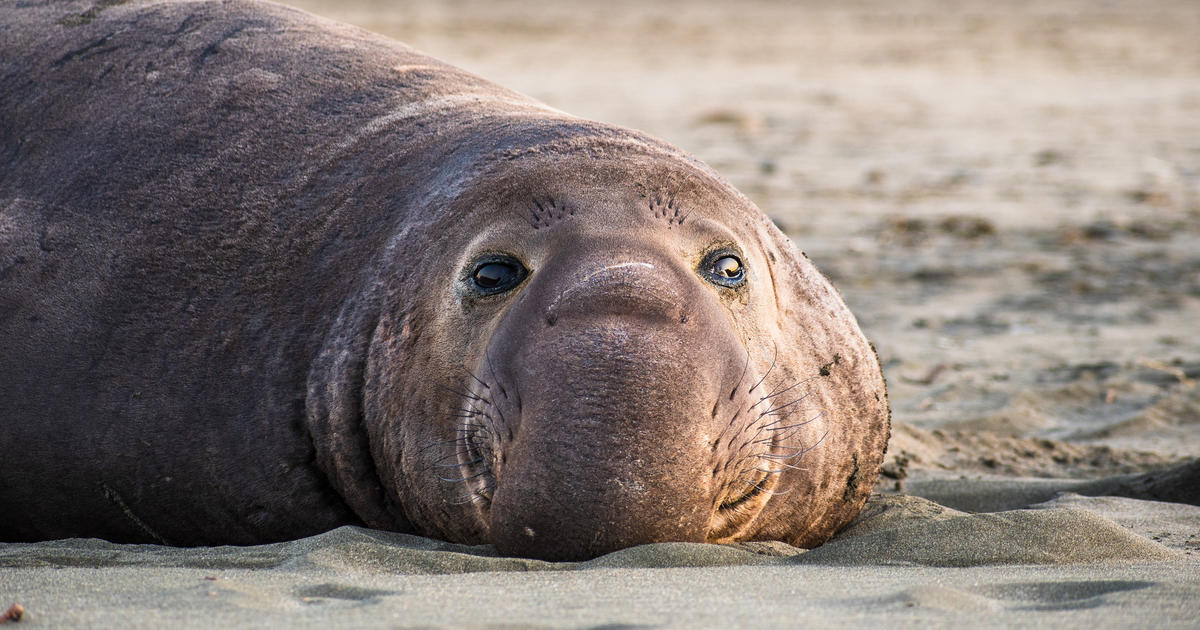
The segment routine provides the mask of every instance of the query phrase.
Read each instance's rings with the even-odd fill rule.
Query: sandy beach
[[[416,537],[347,527],[301,541],[260,546],[186,549],[77,540],[0,546],[0,591],[20,600],[28,611],[21,627],[214,627],[559,628],[651,628],[860,627],[863,622],[1001,627],[1139,627],[1151,620],[1157,628],[1192,628],[1200,605],[1200,564],[1186,539],[1200,528],[1200,508],[1188,505],[1066,495],[1031,509],[967,515],[916,497],[878,497],[849,530],[825,545],[807,553],[780,543],[748,543],[730,546],[670,543],[631,548],[582,563],[557,563],[497,557],[489,547],[466,547]]]
[[[499,558],[490,550],[347,527],[309,539],[260,547],[185,549],[84,540],[0,545],[0,612],[18,602],[26,613],[13,627],[150,627],[693,628],[897,625],[1196,628],[1200,605],[1200,3],[1184,0],[1138,2],[901,0],[897,2],[562,2],[550,4],[468,1],[296,0],[291,5],[378,32],[573,114],[634,127],[671,141],[713,166],[764,210],[835,283],[878,350],[888,382],[895,428],[877,493],[859,518],[826,546],[807,552],[779,543],[649,545],[573,565]]]

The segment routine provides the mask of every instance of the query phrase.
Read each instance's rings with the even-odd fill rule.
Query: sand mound
[[[1200,557],[1200,507],[1186,504],[1138,500],[1122,497],[1105,496],[1091,497],[1070,493],[1065,493],[1047,502],[1030,506],[1035,509],[1050,508],[1069,508],[1082,509],[1112,521],[1141,536],[1160,543],[1167,547]]]
[[[1088,511],[1071,508],[1058,508],[929,518],[857,536],[842,538],[794,558],[793,562],[806,563],[877,565],[912,564],[928,566],[959,567],[1001,564],[1059,564],[1113,561],[1164,561],[1182,558],[1179,553],[1129,531],[1113,522]]]

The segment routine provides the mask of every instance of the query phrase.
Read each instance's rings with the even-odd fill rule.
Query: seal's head
[[[653,144],[635,149],[574,141],[498,161],[450,201],[455,224],[433,232],[452,235],[428,250],[440,252],[436,260],[406,260],[422,268],[420,290],[427,296],[414,311],[385,305],[371,343],[366,379],[367,421],[386,494],[397,496],[407,518],[421,533],[463,542],[492,543],[503,553],[559,560],[587,558],[627,546],[650,542],[779,539],[801,546],[819,545],[859,511],[878,471],[888,435],[887,401],[878,362],[849,311],[827,282],[758,209],[705,166]]]

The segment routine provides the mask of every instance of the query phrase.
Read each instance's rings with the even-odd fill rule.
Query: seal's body
[[[248,544],[305,536],[347,523],[410,532],[551,559],[582,558],[642,542],[778,539],[804,546],[819,545],[859,511],[877,474],[888,436],[888,409],[879,365],[851,315],[833,289],[752,204],[701,163],[666,144],[633,131],[574,118],[375,35],[272,3],[28,3],[4,6],[0,29],[0,472],[0,541],[82,536],[176,544]]]

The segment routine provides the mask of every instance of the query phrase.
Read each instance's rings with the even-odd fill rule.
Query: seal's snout
[[[485,517],[490,540],[502,553],[556,560],[580,560],[641,543],[707,540],[722,481],[715,478],[712,440],[730,420],[713,407],[725,400],[745,368],[745,354],[719,302],[685,262],[666,253],[622,251],[576,256],[573,265],[546,266],[527,288],[528,294],[507,313],[495,335],[490,356],[506,358],[485,367],[484,373],[519,390],[520,411],[504,414],[512,433],[500,446],[504,463],[496,470],[495,488]],[[527,321],[544,314],[547,327],[529,327]]]
[[[506,462],[498,473],[488,518],[491,540],[502,553],[556,560],[584,559],[628,546],[659,541],[703,541],[709,528],[710,486],[705,480],[710,455],[695,417],[717,389],[696,374],[698,365],[685,345],[684,325],[668,330],[626,318],[620,321],[575,310],[574,305],[559,325],[543,330],[513,357],[510,380],[519,381],[521,409],[513,436],[502,445]]]
[[[685,303],[673,271],[661,264],[643,260],[636,260],[602,265],[576,271],[565,278],[564,287],[549,303],[546,313],[547,322],[552,325],[565,318],[633,317],[665,324],[686,322],[687,318],[683,308]]]

